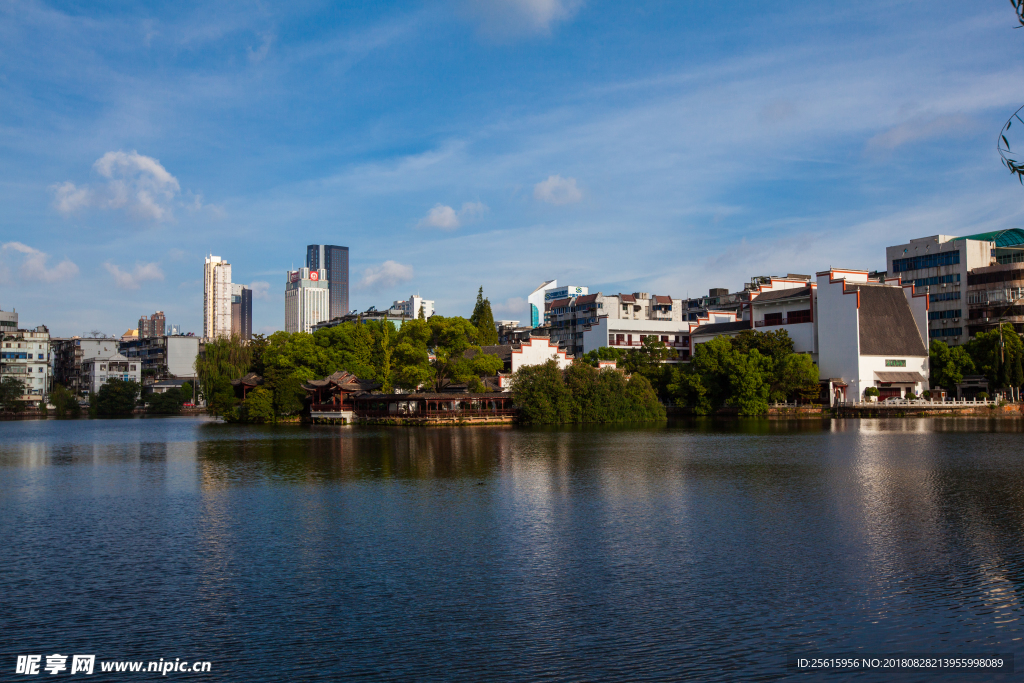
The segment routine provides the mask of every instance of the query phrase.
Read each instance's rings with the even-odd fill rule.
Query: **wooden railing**
[[[491,416],[500,417],[515,416],[516,409],[486,409],[476,410],[470,409],[411,411],[370,410],[356,409],[354,412],[357,417],[414,418],[447,417],[451,418],[462,417],[487,417]]]

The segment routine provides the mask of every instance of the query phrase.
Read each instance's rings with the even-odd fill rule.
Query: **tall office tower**
[[[232,290],[231,308],[232,336],[237,336],[244,341],[251,340],[252,304],[252,291],[243,285],[234,283],[230,286]]]
[[[218,257],[209,254],[205,261],[204,278],[204,324],[203,335],[206,340],[231,337],[231,264]]]
[[[139,319],[138,328],[138,338],[144,338],[156,337],[165,335],[165,317],[163,311],[158,311],[149,317],[144,315]]]
[[[314,324],[328,320],[327,314],[329,309],[329,283],[326,279],[326,270],[312,270],[308,268],[302,268],[297,271],[288,271],[285,295],[285,324],[286,332],[310,332]]]
[[[326,321],[349,314],[349,247],[330,245],[307,245],[306,268],[313,270],[322,270],[326,272],[326,277],[329,284],[329,311]]]

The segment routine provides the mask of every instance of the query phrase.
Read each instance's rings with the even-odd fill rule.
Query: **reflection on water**
[[[0,634],[0,667],[21,652],[83,651],[108,659],[177,656],[214,661],[213,680],[302,680],[315,677],[408,680],[774,680],[792,675],[782,666],[788,653],[998,652],[1022,654],[1021,593],[1024,588],[1024,477],[1018,421],[978,419],[783,421],[696,420],[651,428],[518,429],[507,427],[438,428],[242,427],[186,418],[158,420],[0,423]],[[857,680],[894,680],[892,676],[862,674]]]

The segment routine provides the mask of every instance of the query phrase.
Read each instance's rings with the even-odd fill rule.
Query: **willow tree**
[[[235,403],[235,398],[230,382],[243,376],[250,371],[252,364],[252,350],[237,336],[206,342],[202,353],[197,356],[194,366],[199,385],[199,391],[207,403],[212,414],[223,414]]]

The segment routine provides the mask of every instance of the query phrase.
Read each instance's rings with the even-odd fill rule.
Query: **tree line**
[[[1004,323],[998,328],[985,332],[980,332],[963,345],[951,347],[940,340],[932,340],[929,347],[930,383],[933,389],[944,389],[950,394],[956,395],[956,385],[962,382],[965,375],[976,374],[985,376],[991,389],[1020,389],[1024,384],[1024,344],[1012,324]]]

